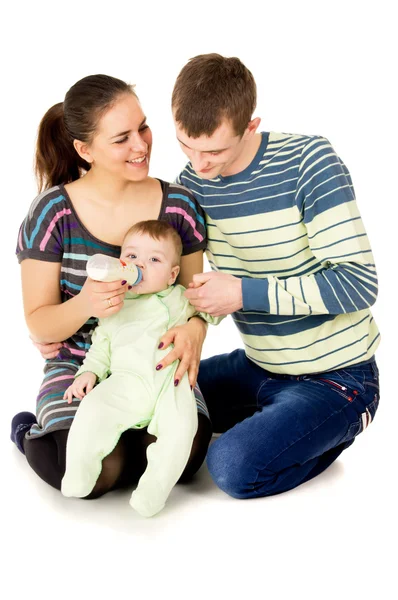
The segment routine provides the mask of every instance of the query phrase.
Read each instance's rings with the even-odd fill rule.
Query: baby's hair
[[[141,221],[132,226],[125,235],[125,239],[132,234],[141,234],[148,235],[154,239],[158,240],[169,239],[171,240],[175,248],[176,253],[176,257],[179,263],[183,248],[181,239],[178,233],[170,224],[165,221],[159,220],[147,220],[145,221]]]

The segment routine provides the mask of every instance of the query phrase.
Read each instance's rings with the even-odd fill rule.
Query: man
[[[249,498],[281,493],[307,481],[327,468],[373,419],[379,402],[378,372],[374,357],[380,335],[369,309],[377,296],[377,278],[371,250],[356,204],[349,172],[324,137],[258,132],[261,119],[252,117],[256,106],[256,86],[252,75],[239,59],[212,54],[194,57],[180,72],[173,91],[172,104],[178,142],[190,161],[177,180],[192,190],[207,215],[208,246],[207,253],[213,272],[195,275],[192,287],[185,293],[196,309],[216,316],[232,314],[246,348],[202,361],[198,381],[210,411],[215,431],[224,432],[210,447],[207,466],[219,487],[235,498]]]

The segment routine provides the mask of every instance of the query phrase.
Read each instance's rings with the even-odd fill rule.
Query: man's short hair
[[[177,78],[172,95],[172,107],[175,119],[189,137],[197,138],[203,135],[211,136],[225,118],[230,120],[237,136],[242,136],[250,121],[256,106],[256,85],[252,74],[237,57],[224,57],[215,53],[195,56],[183,68]]]
[[[148,235],[154,239],[159,240],[170,239],[174,246],[175,250],[177,264],[179,264],[182,253],[182,242],[179,234],[168,222],[160,220],[144,220],[146,221],[141,221],[132,226],[125,235],[125,240],[129,235],[138,234]]]

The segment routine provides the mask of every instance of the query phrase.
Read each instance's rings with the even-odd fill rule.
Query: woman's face
[[[142,181],[148,176],[150,155],[152,144],[152,134],[138,100],[133,94],[125,94],[100,118],[93,141],[87,147],[93,169],[99,170],[119,179],[127,181]]]

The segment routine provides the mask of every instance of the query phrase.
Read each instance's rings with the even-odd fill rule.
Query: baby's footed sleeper
[[[162,509],[171,491],[183,472],[189,458],[198,423],[196,401],[186,373],[176,387],[174,383],[178,361],[158,371],[155,367],[170,350],[158,349],[159,339],[169,328],[187,321],[194,313],[194,309],[183,296],[184,288],[177,286],[151,296],[127,294],[124,308],[118,313],[102,320],[94,332],[91,347],[77,376],[86,371],[94,372],[100,382],[81,402],[71,427],[67,443],[66,468],[61,490],[65,496],[86,497],[91,493],[101,472],[102,460],[113,451],[123,431],[148,427],[148,432],[158,439],[147,448],[147,467],[131,497],[130,504],[140,514],[147,517],[154,515]]]

